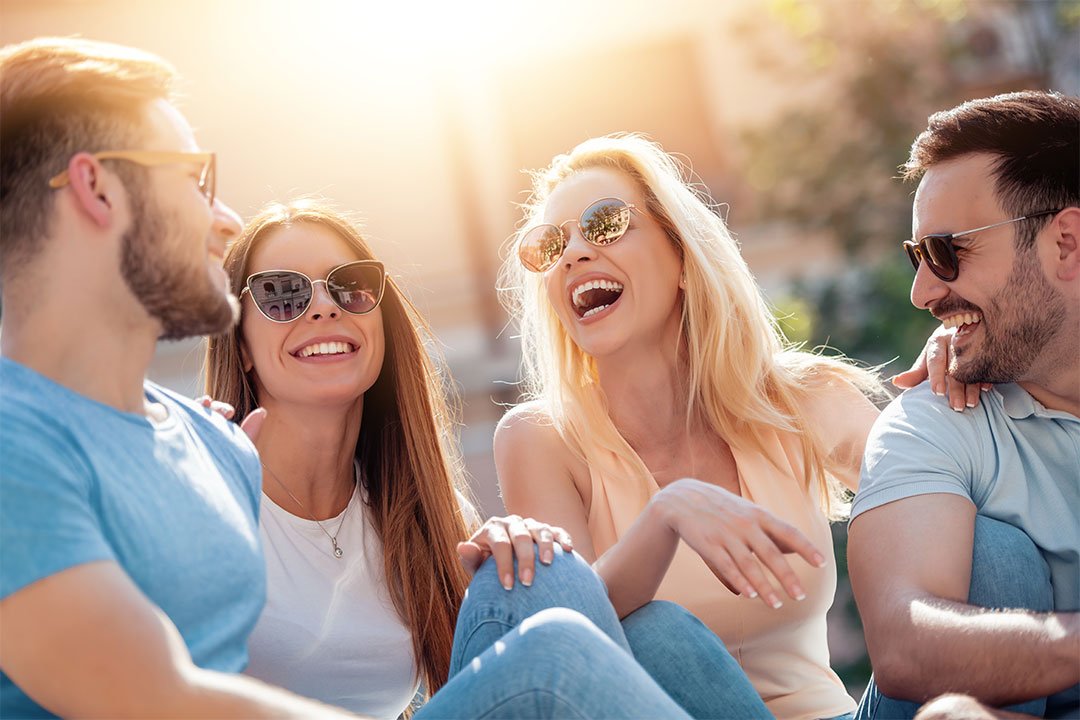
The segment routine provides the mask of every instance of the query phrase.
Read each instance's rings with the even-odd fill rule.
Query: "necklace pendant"
[[[336,541],[332,541],[334,549],[333,551],[336,558],[343,558],[343,552],[341,548],[337,545]]]

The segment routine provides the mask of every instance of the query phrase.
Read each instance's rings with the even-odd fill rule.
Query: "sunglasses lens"
[[[951,278],[955,276],[955,263],[949,239],[935,236],[926,236],[921,243],[925,257],[935,274],[943,278]]]
[[[917,247],[916,244],[910,241],[903,242],[904,249],[914,269],[917,271],[920,263],[920,252]]]
[[[253,299],[262,313],[273,321],[288,322],[303,314],[312,297],[312,287],[308,279],[299,273],[284,271],[271,271],[254,275],[249,281],[248,286]]]
[[[620,238],[627,230],[630,218],[630,208],[625,202],[615,199],[603,199],[586,208],[580,219],[580,226],[582,234],[590,243],[601,246],[611,244]]]
[[[350,263],[334,270],[327,278],[327,287],[335,302],[345,311],[355,314],[365,314],[375,309],[380,303],[384,286],[384,271],[381,265],[361,263]]]
[[[522,237],[518,247],[519,259],[526,268],[534,272],[544,272],[555,264],[561,256],[564,249],[564,237],[561,229],[553,225],[544,224],[533,228]]]

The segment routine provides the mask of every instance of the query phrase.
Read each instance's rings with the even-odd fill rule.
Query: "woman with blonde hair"
[[[844,492],[855,490],[865,438],[878,412],[866,396],[882,391],[875,375],[844,361],[803,352],[787,343],[725,224],[705,194],[691,183],[680,164],[656,144],[634,134],[588,139],[538,173],[522,227],[502,271],[507,303],[522,329],[524,403],[505,415],[496,433],[494,453],[507,510],[557,524],[573,534],[576,550],[597,569],[621,618],[655,597],[680,603],[719,635],[773,715],[784,718],[826,718],[850,714],[857,706],[829,665],[825,618],[837,584],[828,520],[844,516]]]

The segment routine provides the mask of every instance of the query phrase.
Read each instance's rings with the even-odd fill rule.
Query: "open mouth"
[[[336,341],[334,342],[323,342],[310,344],[292,353],[294,357],[301,358],[306,358],[316,356],[322,356],[343,355],[352,353],[356,351],[356,347],[349,343]]]
[[[623,291],[623,285],[617,281],[600,279],[586,281],[575,287],[571,293],[571,304],[576,314],[583,319],[599,313],[616,303],[619,299]]]
[[[956,313],[940,320],[942,324],[946,329],[957,329],[958,333],[962,333],[975,329],[973,328],[983,320],[981,314],[974,312]]]

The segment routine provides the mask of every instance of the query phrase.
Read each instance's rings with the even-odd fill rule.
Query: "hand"
[[[802,532],[757,505],[718,486],[692,479],[682,479],[668,485],[652,499],[662,506],[662,514],[669,526],[702,558],[718,579],[734,593],[760,599],[775,610],[783,605],[776,590],[763,571],[762,564],[782,583],[787,594],[797,600],[805,599],[805,593],[783,553],[796,552],[812,565],[819,568],[825,566],[825,558]]]
[[[260,432],[267,413],[265,409],[257,408],[247,415],[241,423],[241,427],[254,445]],[[198,396],[196,401],[206,408],[218,413],[227,419],[232,419],[236,413],[234,407],[227,403],[213,400],[207,395]]]
[[[947,394],[950,407],[957,411],[963,411],[967,407],[975,407],[978,401],[980,392],[989,390],[993,385],[986,383],[966,385],[958,381],[948,374],[950,344],[955,331],[939,326],[930,336],[920,354],[910,369],[896,375],[892,379],[893,384],[902,389],[910,389],[929,378],[932,390],[936,395],[943,396]]]
[[[569,534],[561,528],[548,525],[532,519],[513,515],[505,517],[491,517],[466,541],[458,544],[457,549],[461,562],[470,575],[474,574],[488,557],[495,556],[498,576],[505,589],[510,590],[514,586],[513,561],[516,554],[518,562],[518,575],[523,585],[530,586],[535,576],[533,543],[538,546],[540,559],[543,564],[550,564],[554,558],[553,542],[558,542],[564,551],[568,552],[574,549]]]

